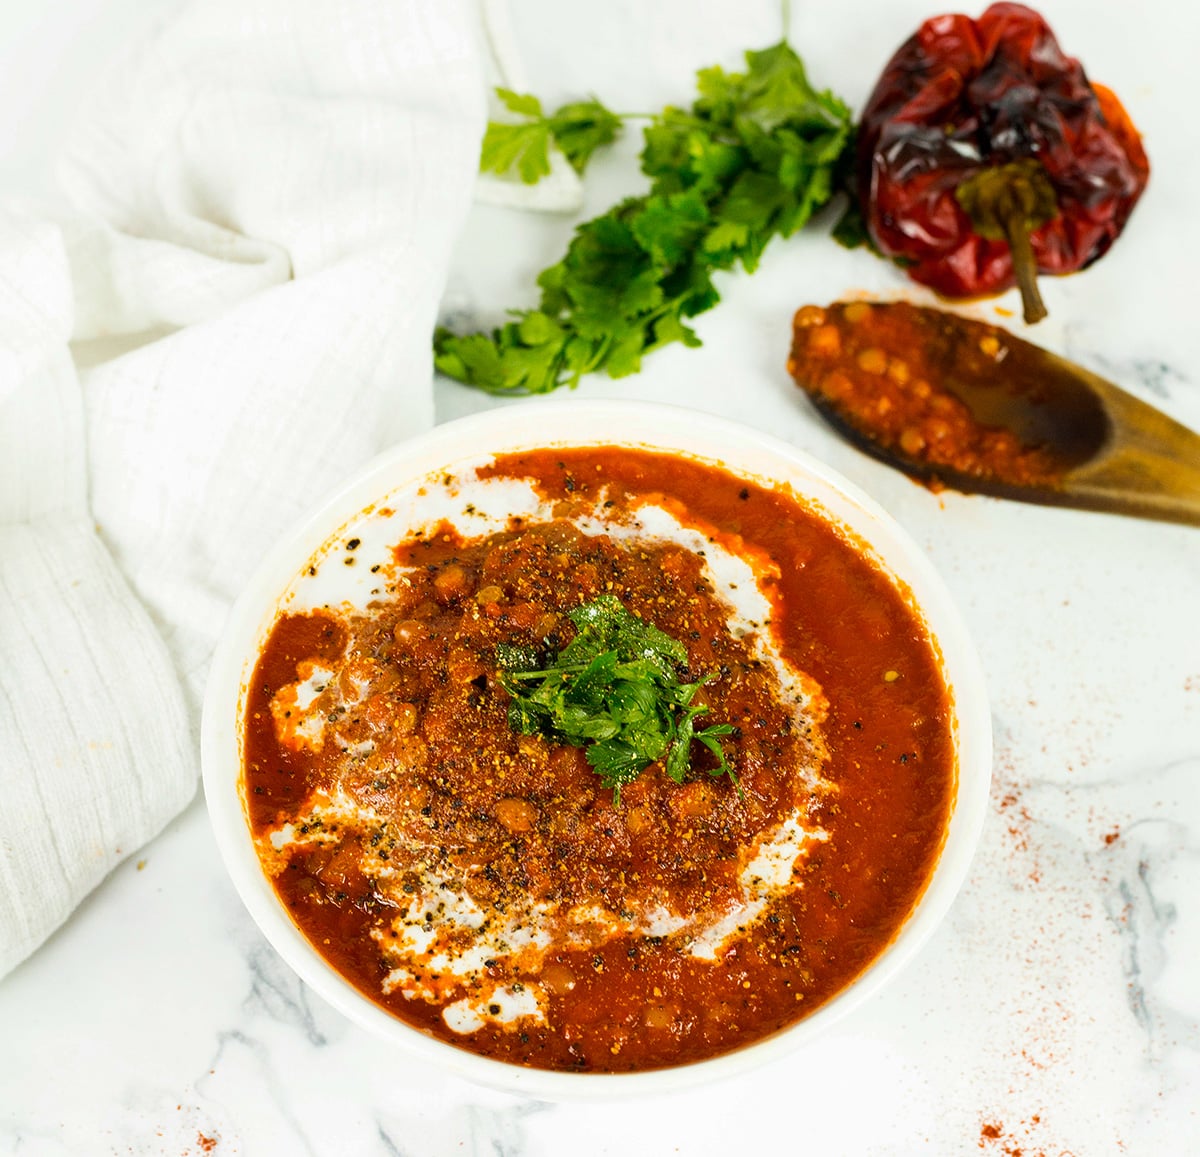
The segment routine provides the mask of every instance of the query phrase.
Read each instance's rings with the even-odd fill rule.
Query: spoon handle
[[[1064,491],[1099,508],[1153,519],[1200,526],[1200,435],[1098,376],[1090,375],[1095,392],[1102,397],[1113,426],[1107,447],[1095,460],[1068,473],[1064,481]]]

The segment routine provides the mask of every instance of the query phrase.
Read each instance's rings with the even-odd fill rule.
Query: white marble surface
[[[1189,1155],[1200,1149],[1200,530],[946,494],[937,498],[840,443],[816,418],[783,371],[793,308],[852,290],[896,292],[900,275],[865,254],[839,251],[819,229],[771,249],[759,273],[722,278],[723,305],[699,321],[704,349],[661,351],[635,379],[589,381],[580,392],[682,403],[764,427],[829,462],[874,495],[918,539],[948,582],[975,637],[991,690],[997,746],[992,806],[972,873],[946,924],[893,987],[829,1032],[816,1047],[733,1082],[653,1101],[584,1106],[515,1100],[417,1066],[345,1021],[293,977],[247,918],[223,870],[199,798],[162,836],[119,869],[36,955],[0,984],[0,1154],[277,1154],[541,1157],[559,1154],[775,1154]],[[1043,7],[1067,48],[1121,95],[1144,134],[1154,170],[1149,191],[1116,249],[1085,275],[1043,285],[1051,315],[1036,338],[1102,372],[1194,428],[1200,428],[1200,345],[1193,307],[1200,238],[1193,200],[1200,181],[1189,57],[1200,36],[1198,10],[1156,0],[1131,8],[1114,0],[1047,0]],[[664,42],[701,66],[770,41],[774,30],[715,0],[698,3],[692,24],[625,36],[630,1],[604,4],[516,2],[534,84],[548,99],[589,89],[628,109],[686,97],[690,77],[654,64]],[[70,0],[33,11],[9,1],[0,8],[0,176],[17,191],[46,192],[51,147],[88,75],[117,43],[172,4]],[[571,225],[479,208],[461,245],[446,310],[487,319],[530,298],[533,273],[556,257]],[[859,106],[888,53],[932,9],[915,0],[848,1],[836,7],[794,4],[794,38],[816,78]],[[605,161],[588,184],[591,209],[634,186],[631,142]],[[497,404],[445,381],[436,398],[443,419]]]

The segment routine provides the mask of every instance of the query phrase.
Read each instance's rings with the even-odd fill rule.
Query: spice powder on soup
[[[262,863],[297,925],[331,965],[367,996],[417,1028],[481,1055],[545,1069],[608,1072],[646,1070],[706,1059],[764,1038],[809,1014],[858,976],[897,934],[937,862],[956,784],[951,706],[934,647],[909,598],[851,539],[793,496],[683,457],[618,448],[575,448],[503,456],[475,472],[480,480],[527,479],[548,515],[466,538],[449,523],[395,546],[370,605],[280,614],[256,666],[245,704],[245,801]],[[736,777],[716,776],[717,756],[697,743],[681,784],[657,761],[615,793],[602,785],[583,748],[513,730],[496,648],[555,655],[574,637],[570,612],[604,594],[684,646],[679,680],[696,683],[697,725],[728,724],[720,747]]]

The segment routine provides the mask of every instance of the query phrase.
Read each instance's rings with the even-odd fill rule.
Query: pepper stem
[[[1039,291],[1037,280],[1037,269],[1030,241],[1030,229],[1017,213],[1005,219],[1006,235],[1010,248],[1014,273],[1022,299],[1024,321],[1028,324],[1036,323],[1046,317],[1048,312]]]
[[[1009,245],[1015,278],[1022,297],[1024,321],[1033,324],[1048,315],[1037,285],[1037,268],[1030,240],[1032,232],[1058,216],[1057,199],[1046,171],[1037,160],[1025,159],[979,171],[956,188],[956,199],[970,220],[975,233],[988,240],[1005,240]]]

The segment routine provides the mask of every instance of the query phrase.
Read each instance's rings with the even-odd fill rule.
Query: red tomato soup
[[[534,451],[502,457],[475,471],[473,481],[526,480],[546,513],[467,538],[450,521],[393,546],[370,603],[281,613],[264,647],[245,698],[244,798],[262,864],[295,922],[328,963],[368,997],[421,1031],[481,1055],[544,1069],[601,1072],[644,1070],[704,1060],[762,1039],[810,1014],[856,978],[894,938],[923,891],[943,843],[957,780],[951,704],[935,647],[910,599],[852,539],[792,495],[680,456],[613,448]],[[723,724],[716,749],[695,741],[679,783],[659,758],[613,795],[580,747],[513,728],[500,654],[556,656],[577,633],[569,613],[604,595],[683,646],[677,679],[695,684],[696,727]],[[718,751],[735,775],[719,774]]]

